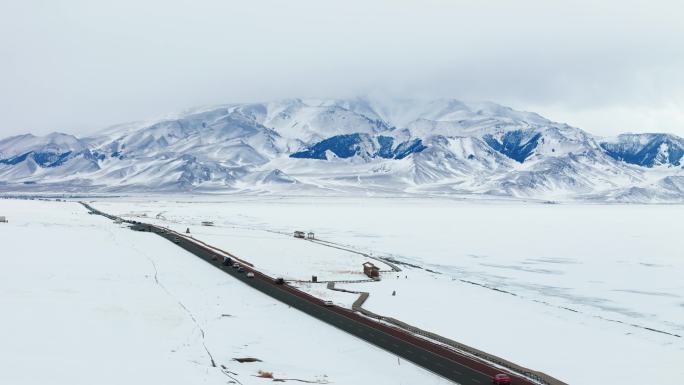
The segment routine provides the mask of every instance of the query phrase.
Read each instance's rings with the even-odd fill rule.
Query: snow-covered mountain
[[[647,167],[659,166],[666,165],[680,166],[682,157],[684,154],[684,140],[673,135],[663,134],[622,134],[615,138],[606,140],[601,143],[601,147],[605,149],[609,156],[622,161]]]
[[[546,199],[581,199],[623,201],[684,201],[683,138],[665,134],[625,134],[612,138],[599,138],[572,126],[551,121],[534,113],[517,111],[492,103],[466,103],[451,99],[382,101],[358,98],[349,100],[285,100],[267,103],[237,104],[197,109],[163,119],[111,127],[84,138],[58,133],[45,136],[21,135],[0,140],[0,189],[10,191],[153,192],[197,191],[201,192],[358,193],[451,195],[472,194]]]

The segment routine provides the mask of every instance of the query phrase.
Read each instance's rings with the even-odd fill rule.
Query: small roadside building
[[[306,238],[305,233],[304,231],[294,231],[294,237],[297,238],[305,239]]]
[[[214,223],[211,221],[202,221],[201,224],[203,226],[214,226]]]
[[[0,223],[6,223],[8,222],[5,216],[0,216]]]
[[[315,239],[315,236],[313,232],[308,232],[307,235],[307,239],[311,239],[311,240]]]
[[[379,278],[379,275],[380,269],[372,263],[371,262],[367,262],[363,264],[363,268],[364,274],[368,276],[370,278]]]

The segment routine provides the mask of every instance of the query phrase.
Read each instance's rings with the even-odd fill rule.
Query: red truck
[[[504,374],[496,374],[492,379],[492,383],[496,385],[510,385],[511,383],[511,379],[508,375]]]

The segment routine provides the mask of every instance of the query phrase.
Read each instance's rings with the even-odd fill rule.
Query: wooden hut
[[[363,264],[363,268],[364,274],[368,276],[370,278],[378,278],[379,276],[380,269],[372,263],[371,262],[367,262]]]

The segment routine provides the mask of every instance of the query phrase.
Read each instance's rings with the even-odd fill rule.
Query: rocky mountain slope
[[[185,192],[332,194],[471,195],[562,200],[587,200],[645,202],[678,202],[684,200],[683,139],[668,134],[625,134],[612,138],[599,138],[572,126],[554,122],[533,113],[516,111],[493,103],[466,103],[450,99],[381,101],[360,98],[349,100],[284,100],[270,103],[238,104],[198,109],[155,121],[114,126],[83,138],[57,133],[41,137],[22,135],[0,140],[0,191],[101,192]]]

